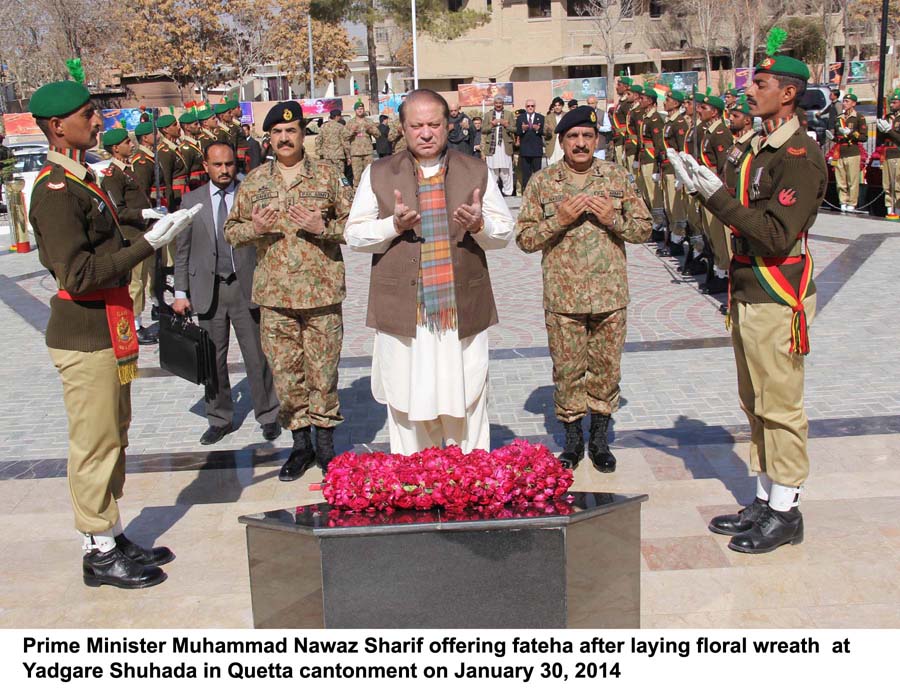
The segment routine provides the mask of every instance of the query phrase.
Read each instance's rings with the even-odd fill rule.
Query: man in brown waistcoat
[[[457,444],[466,452],[491,447],[487,410],[488,358],[487,328],[498,321],[484,250],[503,248],[512,236],[513,221],[494,179],[482,161],[447,148],[450,109],[445,99],[432,90],[420,89],[408,94],[400,114],[408,151],[375,162],[363,172],[345,230],[345,239],[353,249],[374,254],[370,283],[367,325],[376,329],[372,369],[372,392],[376,400],[387,405],[391,447],[393,453],[410,454],[432,446]]]

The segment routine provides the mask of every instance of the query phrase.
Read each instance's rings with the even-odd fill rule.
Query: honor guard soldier
[[[182,135],[179,147],[179,152],[184,163],[188,176],[188,189],[193,190],[200,187],[209,180],[203,165],[203,153],[200,142],[197,137],[200,133],[200,127],[195,109],[190,109],[182,114],[178,119],[182,130]]]
[[[166,114],[159,117],[156,122],[158,131],[157,156],[160,167],[160,173],[165,189],[165,196],[169,212],[178,209],[183,194],[188,188],[188,175],[185,163],[181,157],[177,141],[180,134],[180,127],[174,115]]]
[[[842,101],[844,111],[838,117],[833,131],[828,134],[836,142],[830,153],[842,212],[854,212],[858,203],[860,178],[860,145],[865,143],[869,135],[865,117],[856,112],[857,97],[850,88]]]
[[[243,112],[239,101],[235,100],[230,100],[226,103],[231,107],[232,121],[234,125],[235,137],[237,145],[236,149],[239,171],[246,173],[253,168],[251,163],[250,146],[248,135],[244,133],[243,122]]]
[[[275,159],[252,170],[242,182],[225,226],[225,238],[233,247],[252,245],[256,248],[257,262],[253,282],[252,301],[261,307],[261,344],[272,370],[276,392],[281,404],[279,421],[293,433],[294,448],[280,471],[279,480],[296,480],[317,461],[324,471],[334,454],[333,430],[342,420],[337,392],[339,360],[343,334],[341,305],[346,293],[341,245],[352,193],[332,166],[307,156],[303,146],[305,123],[300,105],[295,100],[275,104],[264,119],[263,129],[270,134]],[[310,425],[316,426],[316,447],[314,452],[310,435]]]
[[[707,265],[701,258],[706,246],[703,234],[702,208],[695,196],[691,195],[679,182],[678,191],[683,203],[687,218],[688,242],[686,254],[681,270],[682,276],[691,276],[706,271]],[[705,128],[703,122],[699,120],[696,114],[696,91],[694,97],[686,99],[683,106],[689,127],[685,136],[683,153],[699,159],[699,144]]]
[[[218,138],[216,133],[217,125],[217,121],[213,111],[209,106],[205,106],[197,112],[198,122],[200,126],[200,132],[198,136],[201,147],[201,151],[205,151],[206,147],[213,142],[217,142]]]
[[[155,220],[159,219],[164,215],[153,208],[151,201],[139,184],[131,168],[130,162],[133,146],[125,128],[113,128],[102,135],[102,146],[112,155],[111,164],[103,173],[101,186],[115,206],[122,234],[129,243],[134,243],[143,236]],[[134,316],[136,333],[139,345],[155,344],[158,340],[156,335],[142,325],[141,315],[145,306],[146,292],[151,289],[154,257],[149,256],[133,268],[130,277],[129,290]]]
[[[884,162],[883,167],[886,174],[886,182],[885,191],[886,219],[896,221],[900,218],[900,165],[900,90],[894,90],[889,99],[890,111],[886,119],[879,119],[876,123],[877,129],[884,134],[885,148]]]
[[[737,91],[730,82],[727,89],[723,95],[723,101],[725,105],[725,114],[726,118],[730,117],[731,112],[735,106],[739,96]]]
[[[661,162],[665,158],[664,121],[657,109],[658,95],[652,83],[646,83],[639,97],[641,110],[640,143],[638,153],[640,179],[644,193],[647,206],[651,211],[653,222],[653,241],[662,241],[665,237],[666,222],[661,184],[660,183],[662,166]]]
[[[807,446],[808,421],[803,406],[805,356],[809,351],[808,325],[813,319],[816,298],[807,238],[825,194],[828,176],[824,158],[815,141],[809,138],[796,117],[810,74],[807,65],[793,58],[774,54],[787,33],[775,27],[769,34],[767,57],[758,64],[746,93],[752,115],[762,118],[764,131],[753,138],[742,160],[734,196],[714,173],[683,156],[675,165],[677,174],[697,195],[706,207],[730,226],[734,251],[731,276],[730,324],[736,362],[739,399],[750,423],[750,467],[757,475],[757,498],[739,513],[712,518],[711,531],[732,536],[728,548],[743,553],[766,553],[786,543],[797,544],[803,540],[803,520],[798,506],[802,486],[810,473]]]
[[[722,99],[711,94],[708,87],[705,94],[697,94],[695,99],[699,117],[705,125],[700,144],[700,163],[707,167],[723,181],[727,160],[727,153],[734,141],[730,131],[722,118],[725,106]],[[728,287],[727,276],[731,253],[728,234],[722,222],[706,208],[702,215],[703,230],[713,262],[708,266],[706,283],[701,288],[705,294],[717,294],[726,292]]]
[[[626,138],[624,146],[624,151],[625,167],[632,173],[636,172],[639,168],[637,157],[640,141],[640,121],[641,115],[640,100],[640,96],[643,92],[643,88],[641,85],[631,84],[628,91],[631,96],[631,102],[626,119]]]
[[[674,169],[666,156],[663,162],[662,173],[662,187],[666,218],[668,222],[668,237],[665,244],[657,254],[663,256],[684,256],[683,244],[687,231],[687,215],[685,203],[678,183],[674,174]],[[671,90],[666,96],[663,107],[667,113],[663,129],[663,135],[666,149],[672,149],[678,152],[684,151],[686,137],[690,126],[683,108],[685,97],[683,91]]]
[[[727,151],[727,164],[725,168],[723,181],[730,195],[735,195],[737,190],[741,164],[745,154],[750,147],[752,139],[756,134],[753,128],[753,119],[750,106],[745,95],[735,101],[728,114],[729,128],[734,139],[733,146]]]
[[[613,129],[612,146],[615,162],[621,166],[625,166],[625,144],[627,136],[627,118],[633,102],[633,94],[629,91],[633,80],[622,73],[617,80],[615,89],[619,99],[612,113],[612,125]]]
[[[353,175],[353,183],[354,187],[358,186],[362,173],[373,160],[372,138],[377,138],[380,134],[376,124],[365,117],[365,108],[361,100],[354,104],[355,114],[345,126],[344,135],[345,140],[349,146],[349,150]]]
[[[160,175],[160,186],[157,190],[155,175],[155,167],[156,153],[153,149],[153,133],[154,129],[152,121],[142,121],[136,126],[134,133],[138,146],[133,155],[131,161],[132,170],[141,188],[155,207],[165,206],[167,201],[165,200],[162,176]]]
[[[316,148],[319,158],[333,167],[343,179],[346,166],[350,164],[350,145],[344,136],[344,126],[340,125],[341,109],[332,109],[329,115],[329,120],[322,124],[316,139]]]
[[[32,94],[29,109],[49,142],[47,162],[34,183],[29,215],[38,245],[40,262],[51,274],[59,289],[50,302],[50,315],[45,336],[51,359],[59,372],[69,427],[69,445],[67,475],[76,528],[82,536],[84,552],[82,567],[84,584],[94,587],[104,584],[133,589],[157,585],[167,578],[160,566],[175,559],[169,548],[141,548],[124,535],[117,500],[122,497],[126,470],[125,453],[131,416],[130,383],[137,375],[138,344],[134,333],[132,309],[127,287],[130,270],[188,226],[194,212],[185,210],[166,216],[152,229],[129,245],[123,238],[114,204],[96,182],[86,163],[86,152],[95,146],[103,123],[87,89],[77,80],[46,84]]]
[[[584,454],[583,416],[591,412],[588,452],[594,467],[601,472],[615,471],[616,461],[608,446],[607,433],[611,415],[618,409],[621,354],[626,336],[626,308],[629,300],[626,270],[625,242],[645,243],[651,234],[651,217],[634,184],[631,174],[618,164],[592,158],[598,136],[596,113],[589,107],[579,107],[565,114],[556,129],[565,159],[534,174],[525,191],[516,227],[516,242],[525,253],[542,252],[543,300],[555,389],[554,397],[556,417],[565,427],[566,443],[559,460],[569,469],[577,466]]]

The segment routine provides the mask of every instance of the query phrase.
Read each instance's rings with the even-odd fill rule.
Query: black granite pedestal
[[[439,510],[367,515],[334,510],[326,503],[239,517],[246,528],[254,626],[260,628],[615,628],[640,627],[640,506],[647,495],[627,496],[604,493],[573,493],[570,503],[549,514],[502,512],[499,517],[452,517]]]

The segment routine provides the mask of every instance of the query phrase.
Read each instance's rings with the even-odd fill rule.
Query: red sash
[[[137,377],[137,366],[139,347],[134,328],[133,304],[127,287],[117,287],[104,289],[89,293],[75,296],[60,288],[57,295],[60,299],[72,301],[104,301],[107,320],[112,345],[117,362],[119,380],[121,384],[128,384]]]

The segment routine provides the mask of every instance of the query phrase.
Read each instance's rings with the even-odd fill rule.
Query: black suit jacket
[[[538,129],[534,130],[529,126],[527,113],[523,113],[517,117],[515,130],[516,135],[519,139],[519,156],[532,157],[544,156],[544,139],[543,135],[544,127],[544,115],[537,113],[534,114],[534,123],[538,125]]]
[[[175,290],[186,292],[191,301],[194,314],[207,314],[212,307],[215,284],[216,254],[215,228],[210,189],[212,184],[208,183],[185,194],[182,202],[182,206],[191,207],[198,203],[203,203],[203,209],[193,220],[190,227],[176,237],[175,278]],[[233,255],[235,270],[241,290],[249,303],[251,299],[254,272],[256,265],[256,248],[252,245],[233,249]]]

